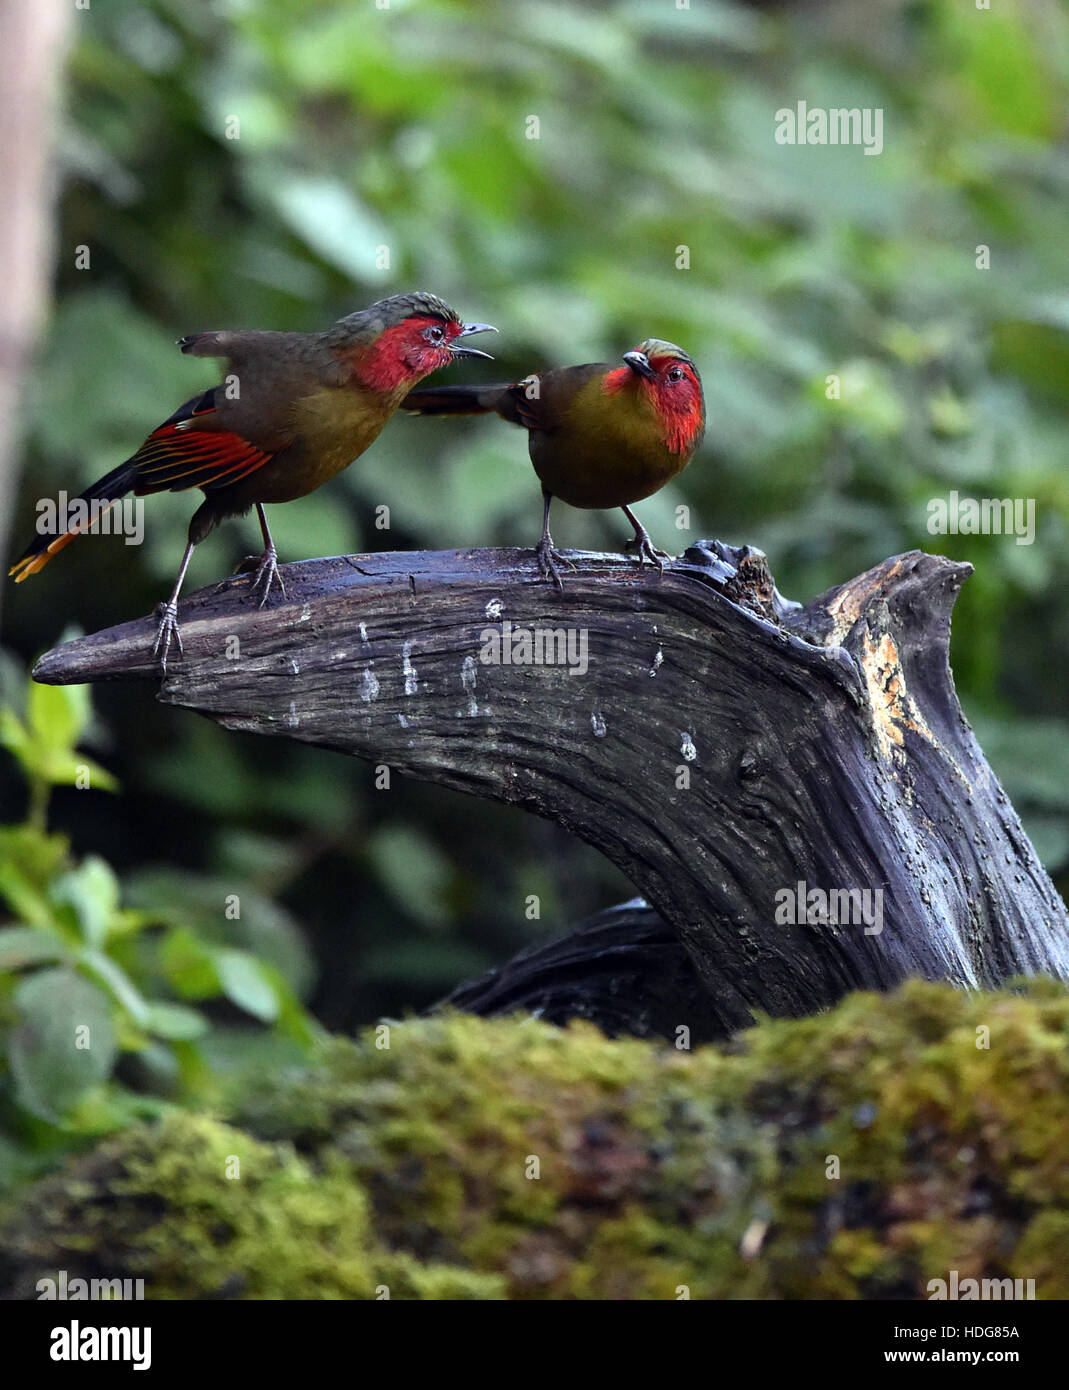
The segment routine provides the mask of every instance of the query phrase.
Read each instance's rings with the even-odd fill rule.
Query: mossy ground
[[[1069,997],[1061,986],[1035,981],[1021,992],[970,993],[914,982],[889,997],[856,993],[828,1014],[801,1021],[765,1021],[729,1046],[684,1052],[646,1042],[606,1039],[588,1025],[559,1030],[530,1019],[488,1020],[454,1015],[393,1025],[386,1048],[370,1032],[358,1043],[334,1041],[311,1068],[256,1081],[220,1118],[175,1111],[161,1126],[132,1129],[18,1195],[0,1226],[0,1284],[7,1293],[32,1298],[36,1280],[61,1268],[71,1277],[142,1277],[150,1297],[376,1298],[481,1298],[705,1298],[925,1298],[930,1278],[1034,1278],[1038,1298],[1069,1298]]]

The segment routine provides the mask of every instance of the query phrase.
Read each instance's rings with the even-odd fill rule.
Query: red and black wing
[[[139,496],[164,490],[179,491],[197,487],[210,491],[229,486],[253,473],[274,457],[274,452],[262,449],[229,430],[210,428],[210,416],[216,411],[214,389],[187,402],[151,434],[129,461],[134,473],[133,492]]]
[[[148,437],[138,452],[86,489],[77,500],[96,505],[90,511],[89,507],[75,525],[60,534],[38,533],[8,571],[18,583],[41,570],[50,559],[80,534],[90,529],[96,519],[132,491],[139,496],[164,490],[179,491],[198,486],[208,492],[231,485],[250,475],[274,457],[276,452],[262,449],[229,430],[204,428],[215,409],[215,388],[185,403]],[[189,428],[192,421],[198,421],[198,428]]]

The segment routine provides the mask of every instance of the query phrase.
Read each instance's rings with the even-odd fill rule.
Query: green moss
[[[1069,996],[1042,981],[1020,993],[966,993],[915,982],[891,996],[856,994],[822,1017],[762,1023],[731,1046],[686,1053],[639,1041],[608,1041],[588,1025],[559,1030],[534,1021],[446,1016],[392,1026],[387,1045],[333,1041],[310,1069],[248,1083],[222,1120],[176,1112],[160,1127],[134,1129],[24,1192],[0,1232],[0,1284],[23,1292],[48,1271],[146,1278],[148,1296],[332,1297],[391,1298],[553,1298],[926,1297],[927,1280],[948,1275],[1035,1278],[1038,1297],[1065,1297],[1069,1249]]]

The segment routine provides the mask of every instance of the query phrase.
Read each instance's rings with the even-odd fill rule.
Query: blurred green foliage
[[[1069,298],[1064,287],[1069,171],[1062,135],[1069,31],[1056,3],[1003,0],[989,12],[947,0],[754,7],[713,0],[550,4],[540,0],[392,0],[387,8],[344,0],[113,0],[81,12],[67,83],[55,308],[30,406],[29,450],[17,530],[30,530],[38,497],[81,487],[122,460],[185,396],[214,382],[211,365],[181,357],[171,344],[184,331],[231,326],[315,329],[385,293],[422,286],[502,330],[485,378],[617,355],[650,334],[681,342],[702,367],[710,417],[705,449],[676,483],[639,508],[657,543],[679,550],[703,535],[763,546],[785,594],[805,599],[896,552],[919,545],[976,565],[955,613],[953,659],[960,695],[1062,891],[1069,868],[1069,567],[1065,403],[1069,395]],[[334,1029],[428,1002],[464,976],[629,891],[612,867],[553,828],[513,812],[399,780],[376,792],[371,769],[318,751],[230,733],[153,704],[146,687],[101,690],[98,756],[125,788],[107,803],[61,787],[52,814],[81,851],[113,863],[141,911],[167,924],[172,990],[211,957],[203,982],[266,1018],[268,990],[219,966],[219,951],[242,950],[218,904],[241,883],[258,889],[261,962],[299,921],[316,960],[303,979],[317,1017]],[[311,497],[272,512],[283,559],[373,549],[534,543],[540,502],[521,434],[500,423],[398,419],[354,468]],[[173,580],[195,496],[149,498],[145,545],[128,549],[115,537],[83,540],[5,601],[6,644],[25,661],[74,621],[90,630],[148,612]],[[884,151],[777,145],[774,112],[797,103],[883,109]],[[1036,542],[1019,547],[1012,537],[929,535],[927,504],[954,489],[963,496],[1035,498]],[[255,527],[235,522],[197,550],[190,585],[213,581],[253,545]],[[560,509],[553,532],[561,545],[618,546],[628,530],[620,517]],[[31,721],[4,733],[38,790],[51,778]],[[2,800],[11,820],[24,814],[17,782]],[[393,529],[374,530],[374,508],[389,505]],[[526,920],[527,895],[540,896],[541,920]],[[77,247],[89,247],[91,268],[76,270]],[[117,930],[125,952],[145,933]]]
[[[7,704],[0,719],[0,741],[15,753],[30,787],[31,816],[26,824],[0,827],[0,897],[13,921],[0,930],[0,1190],[63,1152],[138,1118],[160,1114],[168,1098],[209,1099],[229,1041],[259,1041],[217,1009],[216,1038],[201,1004],[228,1000],[231,1012],[275,1026],[276,1038],[290,1043],[289,1054],[299,1056],[320,1033],[297,997],[311,985],[311,969],[301,936],[285,912],[253,890],[196,879],[135,875],[124,893],[113,869],[96,854],[75,861],[65,836],[47,832],[47,788],[68,782],[84,793],[118,790],[115,780],[79,749],[91,716],[87,689],[38,686],[30,682],[23,719]],[[216,924],[222,916],[230,928],[224,939]]]

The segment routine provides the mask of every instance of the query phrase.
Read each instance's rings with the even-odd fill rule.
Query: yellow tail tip
[[[52,541],[47,548],[34,554],[27,555],[13,565],[7,572],[15,577],[15,582],[20,583],[38,572],[62,549],[81,532],[76,529],[72,529]]]

